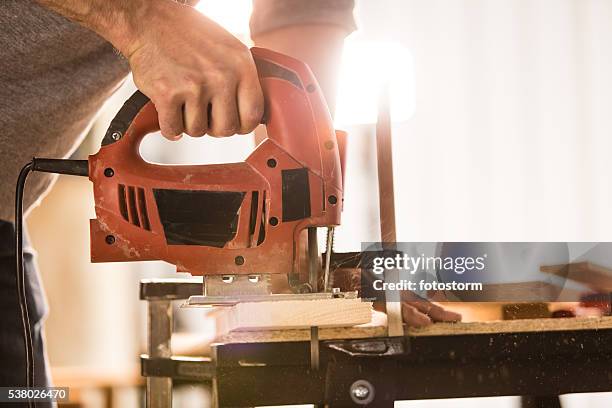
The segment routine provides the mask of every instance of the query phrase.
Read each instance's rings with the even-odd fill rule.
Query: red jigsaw
[[[159,130],[158,116],[154,106],[144,94],[137,92],[128,100],[110,124],[98,153],[89,157],[89,177],[94,186],[96,219],[90,221],[91,233],[91,260],[95,262],[161,260],[174,264],[179,272],[188,272],[194,275],[216,275],[287,274],[292,283],[308,280],[301,249],[302,231],[310,227],[332,227],[340,224],[343,196],[341,159],[344,149],[344,134],[334,130],[330,113],[316,80],[307,65],[293,58],[266,49],[252,48],[253,53],[265,99],[265,124],[268,138],[257,146],[244,162],[206,165],[159,165],[144,161],[139,152],[140,143],[146,135]]]

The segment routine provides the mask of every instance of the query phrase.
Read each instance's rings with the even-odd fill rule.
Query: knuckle
[[[207,86],[207,82],[206,78],[201,75],[194,75],[196,74],[185,77],[184,81],[184,85],[185,93],[193,97],[199,98],[203,96],[204,90]]]
[[[194,137],[200,137],[204,136],[206,132],[205,131],[204,129],[191,129],[186,132],[189,136]]]
[[[156,106],[168,107],[177,103],[179,99],[179,95],[173,91],[168,91],[170,92],[159,93],[155,95],[152,99]]]
[[[216,65],[207,70],[206,75],[206,82],[211,86],[216,86],[223,85],[230,82],[234,74],[224,66],[220,65]]]
[[[211,136],[215,136],[216,137],[221,136],[220,131],[219,133],[219,128],[213,121],[210,126],[208,130],[208,134]]]
[[[242,122],[242,125],[240,129],[240,133],[243,134],[247,134],[251,132],[257,127],[257,123],[254,121],[245,121],[247,122]]]
[[[159,97],[162,97],[166,95],[171,92],[172,88],[168,80],[161,78],[163,79],[158,79],[153,81],[152,84],[153,93]]]
[[[402,309],[405,314],[413,314],[417,311],[416,310],[412,305],[404,303],[403,305],[402,303]]]
[[[166,128],[161,129],[161,134],[166,138],[172,140],[176,140],[180,134],[179,132],[175,132],[172,128],[164,127]]]
[[[175,138],[183,132],[183,129],[175,122],[174,118],[170,117],[160,117],[160,128],[162,135],[168,138]]]
[[[163,136],[170,139],[174,139],[182,133],[177,131],[171,127],[167,127],[161,131]]]
[[[236,85],[237,81],[235,75],[232,73],[226,73],[226,74],[219,76],[216,80],[214,87],[216,89],[217,93],[229,98],[231,93],[235,94],[236,90]]]
[[[236,132],[236,126],[232,124],[224,123],[225,124],[217,125],[214,129],[214,133],[216,136],[220,136],[224,137],[234,135]]]
[[[235,127],[229,126],[223,126],[218,132],[220,136],[224,136],[224,137],[233,135],[237,132],[236,131]]]
[[[206,128],[205,127],[202,123],[198,122],[191,124],[185,131],[185,133],[192,137],[200,137],[204,136],[206,132]]]
[[[182,74],[182,79],[184,83],[189,85],[190,86],[197,86],[197,85],[202,83],[202,75],[196,72],[192,71],[189,71]]]
[[[253,128],[257,126],[261,121],[263,114],[263,109],[257,108],[252,109],[254,110],[250,110],[246,112],[245,117],[244,119],[247,125]]]
[[[251,53],[249,47],[241,41],[237,41],[232,44],[231,49],[231,55],[236,63],[243,63],[248,61],[252,61]]]

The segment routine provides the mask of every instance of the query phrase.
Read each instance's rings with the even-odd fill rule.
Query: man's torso
[[[15,183],[20,168],[34,156],[55,158],[64,157],[72,152],[98,110],[129,72],[127,62],[105,41],[94,33],[40,6],[32,0],[4,0],[0,9],[0,34],[2,45],[0,52],[0,160],[0,219],[12,219]],[[31,205],[50,185],[51,179],[48,175],[35,174],[27,184],[25,208]]]

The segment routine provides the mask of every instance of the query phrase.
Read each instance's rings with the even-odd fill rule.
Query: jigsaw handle
[[[318,84],[307,65],[290,57],[266,49],[252,48],[252,52],[265,101],[267,139],[261,142],[242,163],[230,163],[187,165],[161,165],[145,161],[138,150],[145,135],[159,130],[158,115],[152,102],[142,92],[136,92],[125,104],[110,124],[99,151],[89,157],[89,177],[93,184],[97,218],[91,222],[92,259],[96,262],[162,259],[175,265],[179,271],[188,271],[195,275],[246,274],[257,272],[290,274],[292,284],[303,280],[302,231],[311,227],[340,225],[343,192],[341,156],[345,139],[343,134],[336,135],[328,108]]]
[[[251,48],[265,99],[265,122],[268,137],[283,148],[302,165],[341,189],[341,165],[337,147],[338,143],[328,108],[317,82],[307,65],[291,57],[262,48]],[[143,93],[137,91],[124,105],[111,123],[102,141],[102,149],[111,148],[118,158],[130,161],[144,161],[139,152],[140,143],[147,134],[159,131],[158,115],[154,105]]]

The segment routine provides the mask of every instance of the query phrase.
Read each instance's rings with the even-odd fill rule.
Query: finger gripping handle
[[[143,138],[148,134],[160,130],[159,122],[157,112],[154,105],[147,96],[140,91],[136,91],[124,104],[111,123],[102,141],[102,146],[110,145],[121,140],[123,142],[115,147],[141,159],[139,152],[139,146]],[[268,76],[273,70],[277,66],[265,58],[257,55],[262,51],[254,47],[251,51],[257,68],[259,73]],[[294,77],[286,78],[299,84],[299,78],[293,73]],[[266,111],[261,121],[262,125],[266,123]]]
[[[338,153],[333,147],[337,145],[336,138],[328,108],[314,76],[306,64],[288,56],[266,49],[253,47],[251,51],[258,75],[265,101],[265,125],[267,129],[267,137],[281,147],[304,167],[308,168],[318,174],[326,174],[334,180],[340,164],[337,157]],[[145,135],[160,130],[158,116],[155,107],[148,97],[138,90],[127,101],[112,121],[102,143],[103,147],[107,146],[115,159],[144,161],[140,155],[139,146]]]

